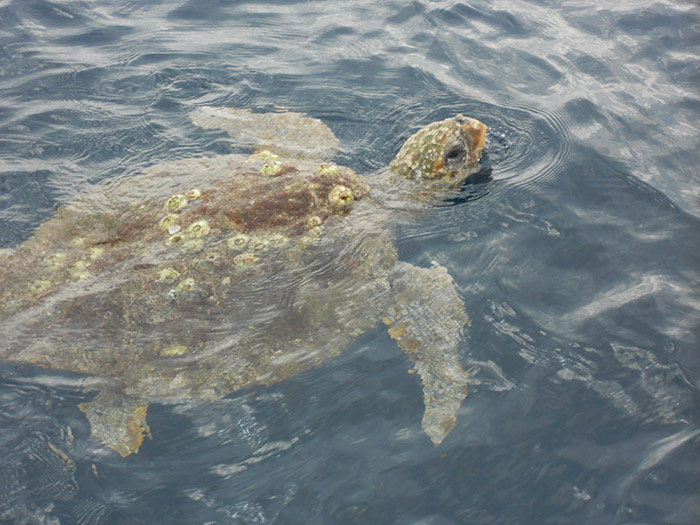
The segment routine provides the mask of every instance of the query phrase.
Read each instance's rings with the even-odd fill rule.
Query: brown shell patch
[[[222,188],[222,194],[231,196],[230,202],[221,205],[225,215],[241,231],[268,230],[279,228],[289,229],[292,233],[295,229],[305,229],[307,220],[312,217],[317,217],[323,221],[330,215],[345,212],[331,205],[327,197],[332,189],[340,184],[350,188],[356,201],[367,195],[368,188],[364,180],[350,170],[342,169],[334,176],[307,173],[281,176],[268,180],[257,177],[251,182],[251,175],[240,175],[232,183],[238,188]]]

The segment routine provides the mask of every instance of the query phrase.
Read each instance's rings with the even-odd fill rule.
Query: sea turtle
[[[458,358],[458,344],[468,317],[448,270],[437,264],[425,269],[398,260],[394,239],[394,224],[444,198],[477,169],[487,129],[483,123],[460,115],[430,124],[409,138],[388,168],[365,178],[348,168],[329,162],[338,143],[330,129],[318,120],[296,113],[255,113],[244,109],[200,107],[192,112],[191,120],[203,128],[225,128],[240,143],[258,147],[254,153],[193,158],[157,164],[141,173],[101,185],[62,208],[13,251],[0,256],[0,359],[93,375],[94,398],[78,406],[87,415],[93,435],[123,456],[136,452],[150,431],[146,421],[147,406],[154,400],[191,398],[211,400],[257,385],[269,385],[322,364],[346,350],[355,338],[384,322],[390,335],[411,359],[423,383],[425,410],[421,428],[438,445],[456,424],[456,414],[465,397],[468,377]]]

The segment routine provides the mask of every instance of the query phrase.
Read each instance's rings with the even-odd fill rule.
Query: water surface
[[[77,404],[91,398],[79,376],[10,363],[0,363],[0,520],[12,523],[625,523],[695,523],[700,512],[700,393],[700,132],[700,14],[694,2],[473,1],[239,2],[216,0],[138,2],[129,0],[64,1],[0,0],[0,249],[14,249],[60,206],[95,185],[169,159],[233,151],[226,134],[195,128],[186,117],[191,108],[205,104],[266,110],[289,109],[323,119],[342,141],[337,161],[364,173],[386,166],[406,138],[424,124],[461,112],[490,126],[483,174],[445,206],[400,227],[400,258],[423,267],[437,261],[452,273],[472,319],[460,353],[473,378],[455,430],[436,448],[421,431],[422,395],[407,359],[381,327],[359,339],[350,351],[325,366],[274,386],[235,394],[212,404],[190,402],[151,405],[148,417],[154,435],[136,454],[123,459],[95,441]]]

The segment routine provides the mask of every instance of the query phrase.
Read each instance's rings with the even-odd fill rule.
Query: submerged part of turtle
[[[299,114],[256,114],[248,111],[199,108],[192,119],[206,127],[235,128],[249,143],[267,146],[253,154],[195,158],[159,164],[138,175],[105,184],[63,208],[14,251],[0,255],[0,358],[99,376],[95,398],[79,406],[89,420],[93,435],[124,456],[136,451],[150,432],[145,416],[152,400],[192,398],[212,400],[255,385],[269,385],[328,361],[348,348],[356,337],[385,322],[391,336],[414,363],[423,385],[425,408],[422,427],[434,443],[438,445],[456,424],[456,414],[466,394],[467,376],[458,359],[458,347],[467,316],[452,279],[443,267],[419,268],[398,260],[392,227],[402,215],[388,211],[385,195],[410,199],[438,196],[463,181],[477,167],[486,129],[480,122],[459,116],[430,125],[409,138],[388,169],[364,179],[348,168],[316,159],[336,147],[337,140],[322,122]]]

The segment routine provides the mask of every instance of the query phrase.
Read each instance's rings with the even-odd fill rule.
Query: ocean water
[[[238,392],[216,402],[153,403],[147,415],[154,436],[126,459],[97,442],[77,405],[94,395],[84,391],[84,377],[15,363],[0,363],[0,523],[166,523],[388,523],[438,525],[469,523],[699,523],[700,511],[700,13],[695,1],[389,1],[57,0],[0,0],[0,249],[14,249],[59,207],[98,184],[166,160],[233,151],[225,133],[197,129],[186,117],[193,108],[206,105],[303,112],[326,122],[342,142],[336,161],[365,174],[386,166],[409,134],[430,122],[462,112],[489,125],[481,176],[465,185],[458,197],[398,228],[400,259],[427,268],[434,260],[449,270],[472,318],[459,354],[472,379],[454,431],[436,448],[421,431],[422,396],[418,377],[406,373],[411,364],[381,327],[359,338],[349,351],[322,367],[270,387]]]

